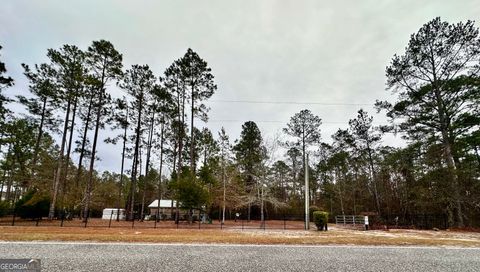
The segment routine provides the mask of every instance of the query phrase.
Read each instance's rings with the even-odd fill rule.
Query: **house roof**
[[[168,208],[172,207],[172,200],[164,199],[166,200],[161,199],[163,200],[160,200],[160,208]],[[158,200],[155,200],[147,207],[152,208],[157,208],[158,206]],[[176,205],[176,201],[174,199],[173,201],[173,207],[177,206]]]

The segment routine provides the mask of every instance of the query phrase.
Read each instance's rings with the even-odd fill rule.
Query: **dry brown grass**
[[[9,241],[86,241],[109,242],[134,242],[169,243],[215,243],[248,244],[290,244],[313,245],[326,245],[330,244],[341,245],[396,245],[447,246],[480,247],[480,233],[470,232],[402,230],[378,231],[365,231],[347,230],[333,227],[327,232],[288,230],[223,230],[167,229],[147,229],[113,228],[49,227],[16,226],[12,227],[2,226],[0,230],[0,240]]]

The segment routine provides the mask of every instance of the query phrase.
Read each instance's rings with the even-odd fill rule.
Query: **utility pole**
[[[158,193],[157,191],[158,197],[157,195],[158,200],[157,207],[157,214],[155,219],[156,221],[154,222],[159,222],[160,216],[160,202],[162,198],[163,190],[162,170],[163,168],[163,154],[164,134],[164,124],[165,122],[164,117],[164,113],[162,113],[161,121],[161,125],[160,146],[160,157],[159,174],[160,180],[159,178]]]
[[[261,186],[261,226],[264,230],[265,228],[265,224],[264,207],[264,187],[266,187],[266,183],[265,185],[262,181]]]
[[[225,219],[226,201],[226,180],[225,175],[226,177],[225,166],[225,158],[222,149],[222,170],[223,188],[223,201],[222,216],[222,220],[221,225],[225,224]]]
[[[308,154],[306,154],[304,159],[305,159],[305,203],[305,230],[309,230],[310,221],[309,214],[309,185],[308,166]]]

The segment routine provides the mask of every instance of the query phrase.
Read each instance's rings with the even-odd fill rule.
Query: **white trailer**
[[[111,220],[116,220],[117,218],[117,211],[119,211],[119,218],[120,220],[124,220],[125,218],[125,209],[110,208],[106,208],[103,210],[102,219],[108,220],[113,219]]]

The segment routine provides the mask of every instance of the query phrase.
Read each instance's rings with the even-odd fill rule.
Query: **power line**
[[[315,102],[306,102],[284,101],[271,101],[263,100],[265,101],[255,100],[209,100],[209,102],[218,103],[235,103],[256,104],[283,104],[304,105],[313,105],[334,106],[372,106],[375,104],[361,103],[337,103]]]
[[[208,120],[208,122],[245,122],[249,120],[243,120],[225,119],[224,120],[218,119],[214,119],[212,120]],[[252,120],[250,121],[261,123],[285,123],[284,121],[266,120]]]
[[[211,119],[213,120],[208,120],[208,122],[216,123],[221,122],[245,122],[249,120],[226,119]],[[257,123],[274,123],[285,124],[289,122],[287,121],[288,122],[283,121],[269,120],[250,120]],[[322,121],[322,124],[344,124],[348,125],[348,120],[347,122],[333,121]],[[374,125],[389,125],[386,123],[381,123],[375,124],[374,122]]]

